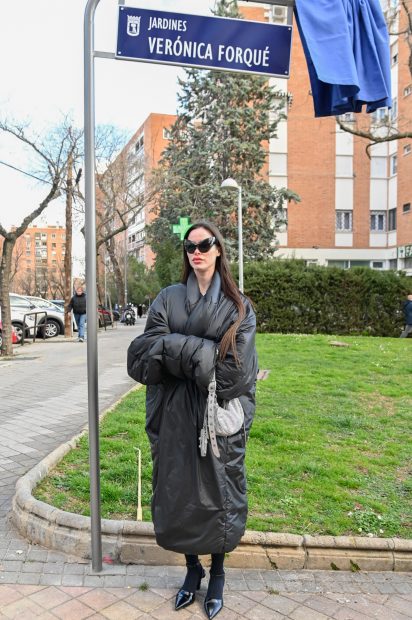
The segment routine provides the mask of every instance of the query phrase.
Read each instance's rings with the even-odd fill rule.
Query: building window
[[[383,269],[384,265],[383,261],[372,261],[372,268],[375,269]]]
[[[349,261],[350,265],[350,268],[357,267],[370,267],[370,265],[369,261],[363,260],[351,260]]]
[[[397,259],[390,259],[389,262],[389,269],[393,270],[397,270]]]
[[[339,118],[342,122],[346,122],[346,123],[350,122],[354,122],[355,119],[354,114],[353,112],[347,112],[347,113],[340,115]]]
[[[406,144],[403,148],[403,154],[406,155],[410,153],[411,153],[412,149],[411,144]]]
[[[371,178],[387,178],[387,157],[371,157]]]
[[[383,123],[387,121],[388,117],[388,109],[387,107],[378,108],[378,109],[372,113],[372,122],[377,123]]]
[[[371,212],[370,217],[370,230],[373,232],[386,232],[386,212],[380,211],[374,211],[376,212]]]
[[[138,139],[136,142],[135,147],[135,153],[136,153],[140,152],[143,148],[144,144],[144,134],[142,134]]]
[[[391,116],[391,120],[394,121],[397,119],[398,113],[398,105],[397,98],[393,98],[392,103],[392,107],[390,112]]]
[[[56,233],[52,233],[51,236],[52,239],[56,239]]]
[[[345,269],[348,269],[350,265],[350,264],[349,260],[328,260],[327,262],[327,266],[330,267],[337,267]]]
[[[337,267],[345,269],[353,268],[358,267],[366,268],[370,268],[370,261],[366,260],[329,260],[328,258],[327,265],[329,267]]]
[[[163,128],[163,138],[166,140],[170,140],[171,138],[171,133],[170,129],[166,128]]]
[[[388,231],[392,231],[396,230],[397,226],[397,210],[398,209],[394,208],[388,211]]]
[[[405,86],[403,93],[404,97],[405,97],[409,96],[412,92],[412,84],[409,84],[406,88]]]
[[[404,214],[405,213],[409,213],[411,210],[411,203],[404,203],[402,209]]]
[[[342,232],[340,231],[348,232],[352,231],[352,211],[344,211],[336,210],[336,231]]]
[[[393,155],[391,158],[391,175],[393,175],[397,174],[397,168],[398,160],[397,155]]]

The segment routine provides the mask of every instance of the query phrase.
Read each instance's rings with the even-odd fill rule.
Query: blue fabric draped
[[[391,107],[391,83],[389,37],[387,28],[379,0],[295,0],[295,14],[308,67],[316,117],[339,115],[349,112],[361,112],[364,104],[368,113],[382,107]]]

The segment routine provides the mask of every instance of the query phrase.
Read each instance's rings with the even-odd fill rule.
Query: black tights
[[[221,598],[221,592],[223,591],[224,579],[224,564],[225,554],[223,553],[211,555],[212,561],[210,570],[211,582],[210,580],[208,590],[210,598]],[[194,593],[198,586],[199,581],[202,576],[200,566],[198,555],[193,555],[185,554],[187,570],[187,574],[182,589]]]
[[[218,554],[211,554],[212,563],[211,564],[210,575],[222,575],[224,572],[224,565],[225,553],[220,553]],[[186,562],[187,567],[194,567],[198,565],[199,561],[198,555],[193,555],[185,554]]]

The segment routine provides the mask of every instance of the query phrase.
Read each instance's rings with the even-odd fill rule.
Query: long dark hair
[[[225,334],[221,340],[219,354],[220,359],[224,359],[231,348],[235,359],[237,363],[239,362],[237,354],[236,343],[236,333],[245,315],[245,308],[244,303],[237,285],[231,273],[224,245],[224,241],[222,236],[217,227],[212,223],[208,221],[198,221],[191,225],[184,235],[184,239],[187,239],[191,231],[200,228],[204,228],[210,232],[216,239],[216,244],[220,251],[220,255],[216,260],[216,269],[220,274],[222,290],[225,296],[233,301],[238,311],[238,317]],[[192,269],[186,251],[183,249],[183,267],[182,282],[186,284]]]

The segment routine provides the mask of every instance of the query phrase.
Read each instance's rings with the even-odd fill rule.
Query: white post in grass
[[[138,464],[138,472],[137,501],[137,519],[138,521],[142,521],[142,516],[141,495],[141,450],[137,448]]]

